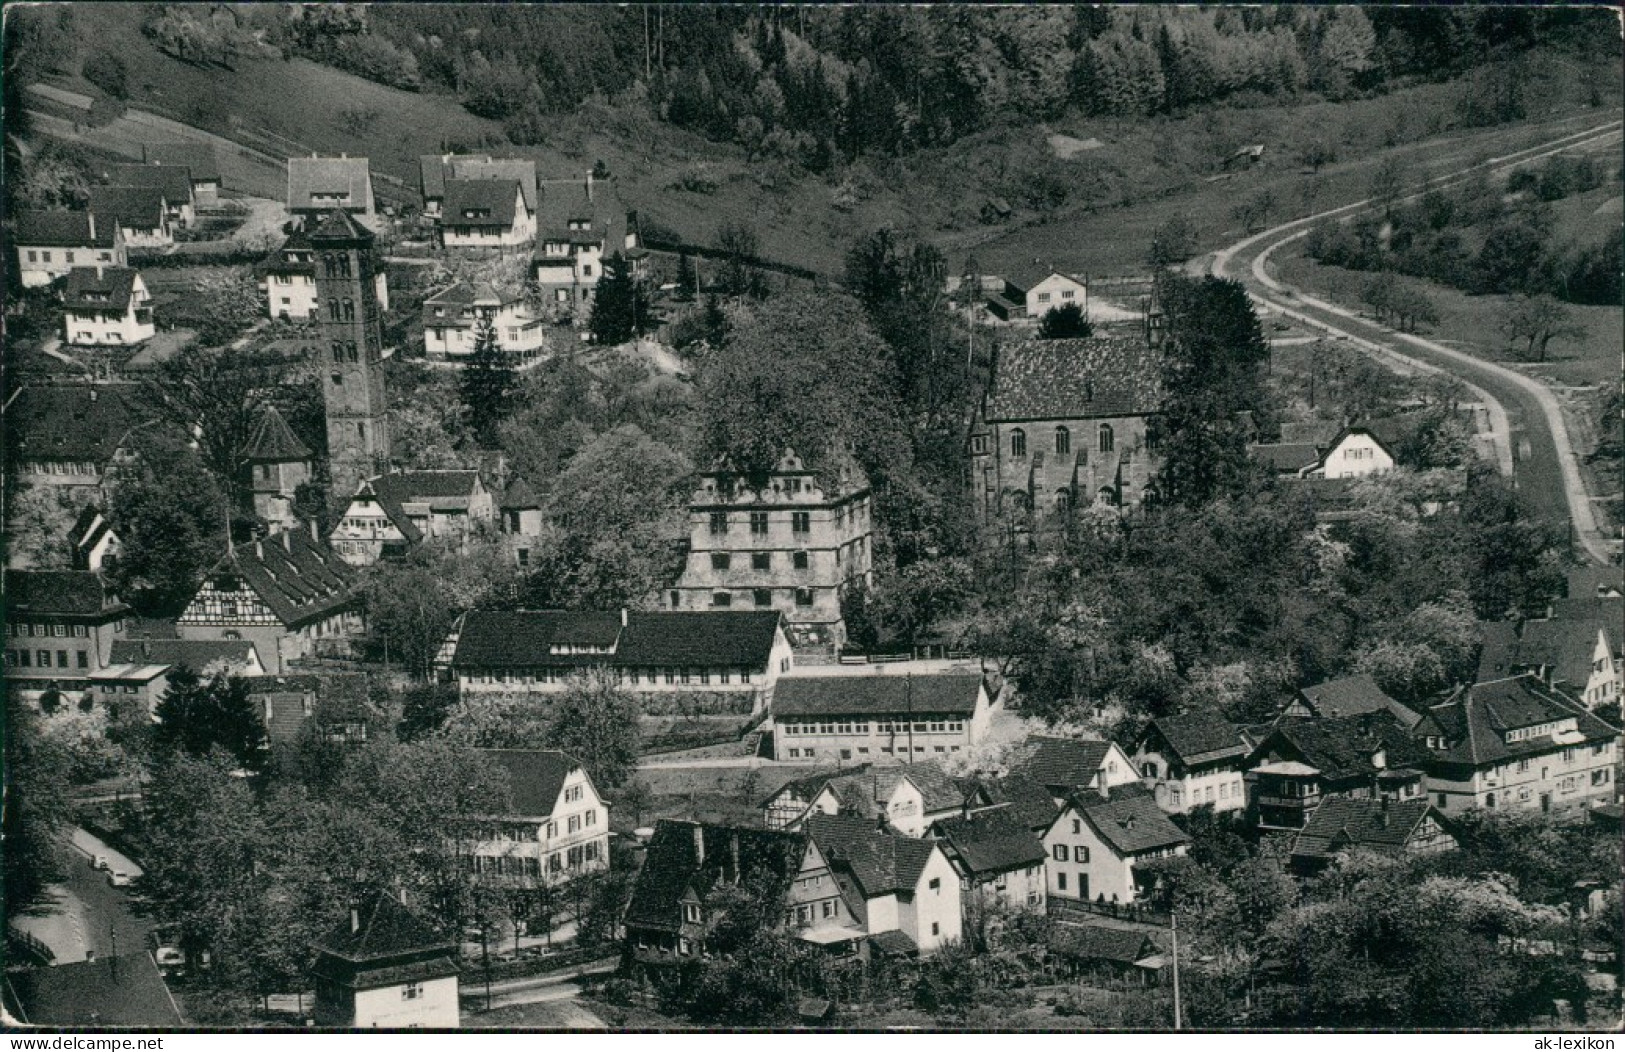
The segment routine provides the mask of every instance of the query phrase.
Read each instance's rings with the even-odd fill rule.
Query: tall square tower
[[[376,254],[373,235],[342,210],[335,209],[316,220],[306,234],[314,250],[319,341],[316,350],[326,413],[330,472],[335,493],[348,496],[362,479],[387,471],[390,448],[381,346]]]

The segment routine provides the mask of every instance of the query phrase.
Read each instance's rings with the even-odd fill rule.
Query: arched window
[[[1065,488],[1061,488],[1056,491],[1054,498],[1054,506],[1056,511],[1063,514],[1069,511],[1072,505],[1072,498],[1070,490]]]
[[[1493,809],[1496,805],[1496,798],[1494,792],[1486,794],[1486,808]]]
[[[1097,502],[1106,506],[1115,506],[1116,502],[1116,493],[1112,487],[1108,486],[1100,489],[1097,495]]]
[[[1055,452],[1059,455],[1066,455],[1070,453],[1070,433],[1068,428],[1064,426],[1059,426],[1055,429],[1054,444]]]
[[[1114,434],[1111,425],[1107,424],[1102,424],[1099,428],[1099,450],[1102,452],[1111,452],[1114,448]]]
[[[331,321],[340,321],[340,305],[338,301],[329,301],[328,306]]]
[[[355,313],[354,308],[354,302],[347,298],[342,301],[342,318],[347,321],[354,320]]]
[[[331,345],[333,360],[336,363],[342,363],[345,359],[344,345],[342,341],[333,341]]]
[[[1027,452],[1026,436],[1024,430],[1017,428],[1010,433],[1010,452],[1013,457],[1025,457]]]
[[[1027,512],[1031,510],[1032,502],[1030,494],[1021,490],[1010,490],[1009,495],[1010,507],[1017,512]]]

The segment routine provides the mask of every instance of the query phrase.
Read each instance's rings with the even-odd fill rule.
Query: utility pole
[[[1179,962],[1177,916],[1177,912],[1171,912],[1171,919],[1173,972],[1173,1003],[1174,1017],[1173,1028],[1176,1032],[1181,1030],[1181,997],[1179,973]]]

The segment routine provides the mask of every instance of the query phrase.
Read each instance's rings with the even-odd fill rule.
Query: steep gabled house
[[[454,1028],[460,1025],[458,949],[455,940],[437,931],[432,924],[389,895],[375,894],[350,910],[348,918],[315,944],[317,959],[311,970],[315,991],[314,1020],[318,1026],[354,1028]]]
[[[979,801],[978,787],[965,780],[952,778],[931,762],[858,767],[790,781],[763,802],[764,823],[768,828],[798,830],[814,815],[827,814],[861,817],[873,824],[883,821],[888,829],[910,836],[923,836],[936,820],[961,813],[968,804]]]
[[[796,924],[795,910],[788,898],[806,853],[808,838],[803,834],[661,819],[652,835],[623,920],[627,957],[644,968],[662,968],[685,963],[703,956],[708,925],[716,919],[711,894],[724,885],[744,885],[768,899],[765,916],[785,916],[787,927]]]
[[[1058,805],[1048,789],[1024,776],[1016,774],[1007,774],[1001,777],[984,777],[976,779],[979,790],[979,806],[1007,806],[1029,830],[1041,836],[1049,827],[1058,813]]]
[[[538,286],[544,299],[584,321],[603,270],[604,260],[618,251],[628,260],[637,275],[647,254],[642,245],[636,213],[621,205],[612,185],[596,184],[590,174],[583,183],[550,181],[541,185],[535,250],[531,259],[530,278]]]
[[[141,405],[138,388],[132,384],[61,385],[23,387],[12,396],[4,414],[7,466],[17,481],[30,486],[70,489],[101,486],[110,468],[128,457],[131,432],[153,420],[152,414]]]
[[[1396,465],[1393,429],[1374,421],[1350,426],[1332,440],[1317,465],[1307,471],[1310,476],[1332,479],[1364,477],[1393,470]]]
[[[992,707],[985,682],[978,673],[942,673],[917,676],[879,670],[853,675],[814,675],[789,677],[778,682],[773,705],[773,746],[775,759],[806,762],[944,759],[982,741],[991,720]]]
[[[290,157],[287,163],[288,186],[287,209],[296,218],[313,222],[335,209],[342,210],[368,228],[376,226],[375,204],[368,159],[363,157],[351,158],[344,154],[337,158],[314,156],[308,157]]]
[[[116,564],[122,546],[120,541],[100,507],[94,504],[87,504],[80,512],[70,532],[69,538],[73,554],[73,569],[100,573]]]
[[[797,922],[802,939],[825,945],[840,954],[840,944],[864,940],[868,952],[929,955],[962,935],[962,909],[959,878],[937,842],[880,831],[872,821],[849,816],[815,815],[807,820],[806,833],[840,895],[843,910],[830,917],[819,915],[802,922],[798,908]],[[792,900],[797,906],[800,880],[819,873],[803,865]]]
[[[268,743],[272,750],[294,744],[308,725],[314,727],[327,741],[355,745],[363,744],[385,726],[382,712],[372,705],[367,677],[359,672],[258,676],[244,680],[247,691],[259,710],[266,729]]]
[[[189,228],[195,225],[195,204],[190,170],[183,166],[130,163],[118,163],[107,166],[106,181],[110,186],[125,186],[155,189],[163,195],[168,218],[172,226]]]
[[[503,814],[469,816],[475,836],[458,847],[476,880],[489,885],[519,889],[556,886],[609,867],[610,811],[584,767],[576,759],[556,750],[510,749],[483,749],[480,753],[508,777],[510,806]]]
[[[488,284],[459,282],[425,299],[423,306],[425,353],[429,360],[463,362],[476,350],[483,323],[489,323],[496,346],[515,362],[533,361],[547,346],[547,320],[532,315],[523,296],[504,294]]]
[[[1112,338],[1022,340],[999,347],[995,355],[991,377],[970,434],[971,475],[976,508],[984,519],[1010,512],[1052,517],[1093,503],[1127,507],[1156,498],[1149,488],[1157,468],[1149,422],[1161,407],[1161,353],[1147,340]]]
[[[1009,772],[1044,787],[1058,805],[1076,792],[1088,789],[1108,789],[1137,782],[1139,778],[1135,763],[1122,748],[1114,742],[1033,735],[1013,751],[1009,763]]]
[[[169,204],[160,188],[149,186],[92,186],[88,192],[88,211],[95,216],[98,225],[106,223],[118,231],[122,241],[128,248],[161,248],[174,244],[174,237]]]
[[[248,640],[273,674],[287,673],[290,663],[314,654],[321,640],[347,641],[361,634],[364,629],[353,569],[314,536],[314,525],[309,533],[303,529],[281,531],[254,542],[229,546],[226,554],[207,572],[200,588],[177,621],[179,636],[186,640]]]
[[[188,171],[193,202],[196,207],[211,207],[217,204],[222,186],[221,172],[212,146],[205,143],[165,143],[145,146],[143,151],[146,161],[151,164],[184,168]]]
[[[1142,929],[1131,930],[1092,925],[1068,925],[1057,930],[1050,944],[1052,952],[1069,965],[1074,975],[1087,975],[1106,980],[1132,978],[1143,984],[1157,981],[1168,960],[1166,948],[1153,934]]]
[[[489,248],[503,250],[529,244],[536,237],[536,216],[518,180],[476,179],[447,179],[444,184],[444,195],[440,226],[442,245],[448,249]]]
[[[1051,267],[1034,264],[1018,266],[1004,276],[1002,287],[988,297],[987,306],[991,315],[1006,321],[1038,321],[1051,310],[1067,306],[1076,306],[1088,312],[1088,289],[1084,283]]]
[[[26,288],[45,286],[65,276],[77,266],[96,265],[124,267],[128,262],[126,244],[119,224],[86,211],[24,211],[17,215],[11,237],[16,253],[17,271],[21,285]]]
[[[296,436],[275,407],[266,407],[241,454],[247,472],[252,513],[274,530],[291,528],[297,525],[293,504],[299,488],[312,480],[312,453]]]
[[[1426,789],[1427,751],[1387,709],[1346,717],[1282,718],[1264,732],[1247,762],[1250,803],[1256,808],[1258,827],[1267,831],[1300,830],[1324,800],[1337,796],[1373,799],[1388,798],[1400,801],[1421,797]]]
[[[1244,775],[1251,748],[1236,726],[1216,717],[1197,714],[1158,718],[1146,725],[1134,747],[1132,760],[1145,784],[1152,789],[1158,806],[1171,813],[1184,813],[1199,806],[1210,805],[1215,813],[1244,811],[1247,805]]]
[[[495,519],[495,501],[476,469],[448,469],[395,472],[363,480],[346,511],[329,535],[331,545],[347,563],[359,566],[371,565],[382,558],[399,556],[426,539],[442,538],[461,541]]]
[[[68,274],[63,291],[63,339],[69,344],[89,346],[130,346],[152,339],[156,330],[150,294],[138,270],[122,267],[108,267],[99,264],[93,267],[76,267]]]
[[[1042,839],[1031,830],[1024,815],[1009,804],[971,809],[967,807],[961,815],[935,820],[928,833],[940,841],[942,849],[960,878],[962,895],[968,903],[971,899],[998,900],[1011,907],[1044,911],[1046,850]]]
[[[538,204],[538,187],[535,162],[516,158],[495,158],[482,154],[461,155],[460,154],[424,155],[419,158],[419,177],[423,214],[432,219],[442,218],[448,180],[492,180],[517,182],[525,196],[525,207],[534,217]]]
[[[1455,836],[1440,819],[1438,812],[1423,798],[1401,801],[1362,799],[1339,797],[1325,801],[1294,840],[1290,860],[1299,872],[1314,873],[1342,854],[1358,850],[1393,856],[1433,854],[1457,847]]]
[[[262,267],[267,298],[268,316],[274,319],[305,320],[313,318],[318,310],[315,249],[303,230],[294,231]]]
[[[1283,711],[1282,718],[1340,718],[1387,711],[1405,728],[1413,727],[1421,718],[1420,714],[1394,699],[1381,689],[1368,674],[1360,673],[1302,688]]]
[[[1478,673],[1479,681],[1494,680],[1531,672],[1549,685],[1561,688],[1576,696],[1590,709],[1619,704],[1625,683],[1625,604],[1616,598],[1587,597],[1552,600],[1546,617],[1515,622],[1499,622],[1486,626]]]
[[[1617,800],[1618,787],[1614,782],[1620,731],[1530,673],[1458,688],[1445,702],[1431,707],[1413,733],[1425,749],[1429,788],[1437,811],[1450,816],[1472,808],[1530,810],[1544,812],[1581,811]]]
[[[1146,789],[1135,785],[1109,789],[1105,793],[1087,790],[1074,793],[1062,804],[1059,814],[1044,835],[1049,900],[1067,899],[1130,904],[1144,891],[1148,877],[1143,868],[1147,862],[1186,854],[1191,839],[1169,820]]]

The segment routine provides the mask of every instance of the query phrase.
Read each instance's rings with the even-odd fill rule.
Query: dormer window
[[[698,904],[692,903],[685,903],[683,908],[684,912],[684,923],[697,924],[701,922],[701,908]]]

